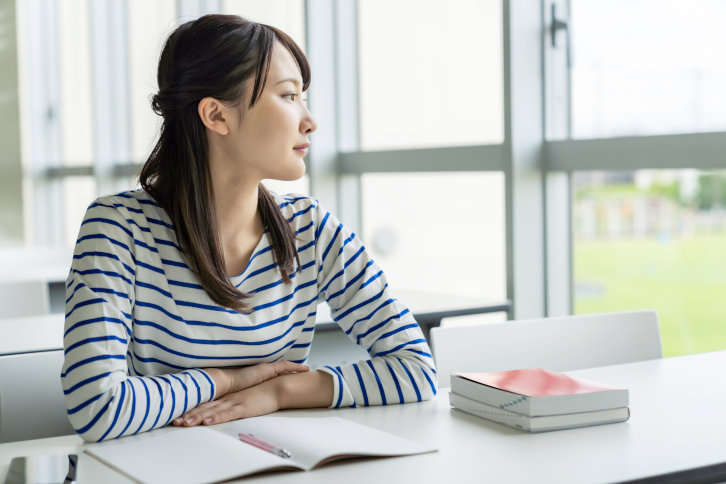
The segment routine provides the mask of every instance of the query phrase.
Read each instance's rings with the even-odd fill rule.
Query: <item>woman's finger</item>
[[[217,405],[212,406],[200,407],[191,412],[189,423],[185,420],[183,425],[193,426],[202,424],[207,425],[215,424],[232,420],[268,414],[279,409],[279,403],[277,399],[277,392],[273,385],[264,384],[257,386],[228,395],[217,401]]]
[[[310,370],[310,367],[306,365],[289,361],[279,361],[271,364],[275,365],[277,374],[288,374],[293,373],[306,372]]]
[[[204,403],[198,406],[173,420],[173,425],[178,426],[193,426],[198,425],[203,421],[203,416],[215,411],[214,409],[221,405],[225,405],[224,399],[223,399],[213,401]]]

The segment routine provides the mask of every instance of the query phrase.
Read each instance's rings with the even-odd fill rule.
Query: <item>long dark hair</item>
[[[180,246],[191,268],[208,294],[217,304],[238,311],[248,311],[244,300],[250,296],[238,290],[227,277],[220,239],[208,158],[208,142],[204,126],[197,111],[199,101],[206,97],[213,97],[223,102],[236,103],[241,99],[243,82],[254,77],[249,108],[255,104],[264,89],[270,65],[273,45],[276,40],[291,52],[301,70],[304,91],[310,83],[310,68],[303,52],[290,37],[276,28],[229,15],[206,15],[196,20],[182,24],[167,39],[159,61],[158,72],[159,93],[152,97],[152,106],[155,112],[163,117],[160,137],[139,174],[140,185],[168,212]],[[295,245],[295,233],[264,186],[259,185],[258,209],[272,243],[272,250],[283,281],[288,283],[296,261],[299,268],[299,261]]]

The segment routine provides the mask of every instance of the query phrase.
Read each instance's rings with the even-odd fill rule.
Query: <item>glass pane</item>
[[[358,2],[359,10],[360,113],[361,149],[366,150],[501,143],[503,139],[503,114],[502,23],[501,0],[460,0],[452,3],[432,0],[367,0]]]
[[[304,0],[278,0],[274,1],[264,0],[223,0],[223,13],[239,15],[250,20],[270,25],[280,29],[290,36],[301,48],[305,51],[305,11]]]
[[[75,244],[82,220],[88,207],[96,197],[96,183],[94,178],[90,176],[82,177],[67,177],[62,180],[63,193],[64,233],[64,244],[72,248]]]
[[[499,172],[459,173],[416,173],[366,174],[361,177],[363,240],[373,257],[386,274],[392,287],[408,291],[443,294],[501,301],[506,298],[506,276],[504,174]]]
[[[130,96],[130,108],[132,141],[132,161],[138,163],[145,162],[158,136],[162,118],[152,111],[150,98],[158,90],[157,79],[157,66],[165,38],[178,26],[175,0],[157,0],[150,2],[143,0],[128,0],[128,41]]]
[[[691,2],[664,2],[660,0],[571,0],[572,41],[572,114],[573,136],[579,138],[678,133],[722,130],[726,128],[726,57],[722,51],[726,40],[726,2],[719,0],[695,0]]]
[[[60,87],[61,98],[59,110],[62,136],[62,161],[65,166],[91,165],[93,158],[93,137],[91,101],[92,90],[91,85],[89,39],[88,23],[89,19],[88,2],[83,0],[73,0],[57,3],[58,15],[58,45],[60,78],[56,81]],[[50,160],[42,160],[46,163]]]
[[[696,170],[642,170],[631,172],[577,172],[573,178],[573,219],[574,243],[575,310],[577,314],[640,309],[656,309],[660,323],[664,354],[671,356],[726,348],[726,332],[723,328],[726,320],[726,250],[726,172],[700,172]]]

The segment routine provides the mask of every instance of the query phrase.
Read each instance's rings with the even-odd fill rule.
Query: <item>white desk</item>
[[[443,295],[402,289],[392,291],[392,295],[409,307],[428,341],[430,329],[440,324],[442,318],[459,316],[508,311],[510,307],[509,301],[504,300],[500,301],[454,295]],[[369,358],[366,351],[351,341],[348,337],[332,319],[329,307],[325,304],[320,304],[317,309],[316,333],[313,339],[308,362],[313,368],[333,363],[341,365]]]
[[[511,303],[507,300],[496,300],[452,294],[431,293],[419,291],[394,288],[392,292],[393,296],[409,307],[420,326],[427,340],[429,339],[429,333],[431,328],[439,325],[442,318],[473,315],[479,314],[510,311]],[[332,321],[329,308],[324,304],[318,306],[318,330],[325,330],[332,327],[337,328],[337,324]]]
[[[495,482],[618,482],[726,463],[726,351],[575,371],[569,373],[629,388],[632,418],[625,423],[539,434],[527,434],[452,410],[448,405],[446,392],[440,392],[433,401],[416,404],[351,409],[290,411],[289,413],[310,416],[331,414],[436,446],[440,449],[437,453],[397,458],[356,460],[334,464],[309,472],[267,474],[244,480],[250,483],[331,483],[410,482],[427,483],[488,481]],[[76,436],[65,437],[0,445],[0,474],[13,456],[81,451],[81,440]],[[121,477],[83,453],[79,468],[79,482],[107,482]],[[720,467],[720,480],[726,480],[726,465]]]

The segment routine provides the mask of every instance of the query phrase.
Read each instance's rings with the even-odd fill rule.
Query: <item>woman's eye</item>
[[[294,102],[298,94],[294,93],[287,93],[282,97],[288,98],[289,100]]]

